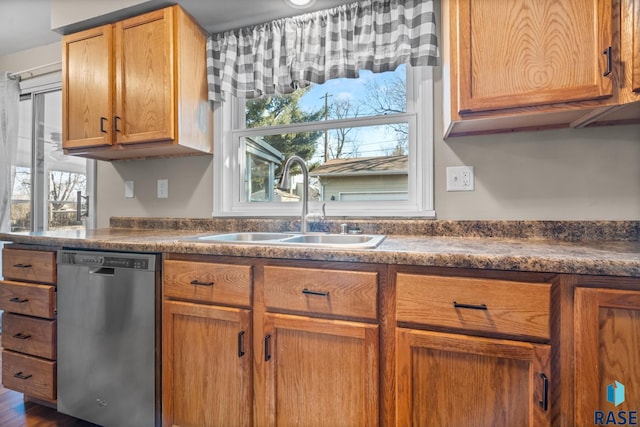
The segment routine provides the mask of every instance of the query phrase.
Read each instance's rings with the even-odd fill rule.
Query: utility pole
[[[326,163],[328,160],[328,129],[324,129],[324,162]],[[328,97],[331,96],[327,93],[325,93],[324,98],[324,117],[325,121],[328,120]]]

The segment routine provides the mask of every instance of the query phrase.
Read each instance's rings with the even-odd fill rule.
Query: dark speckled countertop
[[[361,220],[356,222],[366,234],[387,234],[385,241],[375,249],[331,249],[228,243],[201,243],[185,240],[189,237],[233,231],[289,231],[297,229],[295,221],[211,219],[202,220],[132,218],[114,218],[110,228],[84,231],[54,231],[38,233],[0,233],[0,240],[22,243],[71,248],[145,252],[205,254],[311,260],[340,261],[504,270],[640,277],[640,221],[446,221],[404,220]],[[330,231],[339,226],[340,221],[322,223]]]

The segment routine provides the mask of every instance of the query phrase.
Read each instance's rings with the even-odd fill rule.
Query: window
[[[61,144],[62,104],[59,73],[22,80],[20,101],[17,155],[15,163],[12,168],[13,184],[11,203],[11,231],[35,231],[82,228],[93,225],[93,209],[88,209],[89,201],[87,194],[92,192],[92,187],[95,161],[64,155]],[[80,209],[81,217],[78,221],[78,199],[81,203]],[[92,214],[90,218],[86,217],[87,211]]]
[[[432,123],[432,68],[413,68],[402,65],[392,72],[374,74],[363,70],[357,79],[335,79],[297,91],[290,95],[245,100],[233,98],[216,105],[215,118],[217,124],[214,144],[214,216],[266,216],[297,215],[302,191],[302,174],[293,169],[291,190],[286,192],[275,187],[286,158],[295,154],[305,159],[309,170],[309,212],[320,212],[324,203],[327,216],[433,216],[432,173],[433,132]]]

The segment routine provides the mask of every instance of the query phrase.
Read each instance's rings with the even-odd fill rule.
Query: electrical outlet
[[[446,167],[446,191],[474,191],[474,170],[473,166],[460,166],[456,167]]]
[[[157,198],[168,198],[168,179],[158,179],[157,184]]]

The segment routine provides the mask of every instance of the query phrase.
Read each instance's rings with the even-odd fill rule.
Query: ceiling
[[[261,23],[288,16],[292,16],[311,11],[324,9],[352,2],[343,0],[316,0],[311,8],[303,10],[294,8],[286,4],[284,0],[175,0],[170,3],[178,3],[193,16],[208,31],[213,33]],[[62,36],[51,30],[50,13],[50,6],[51,0],[0,0],[0,57],[9,54],[59,41]]]

